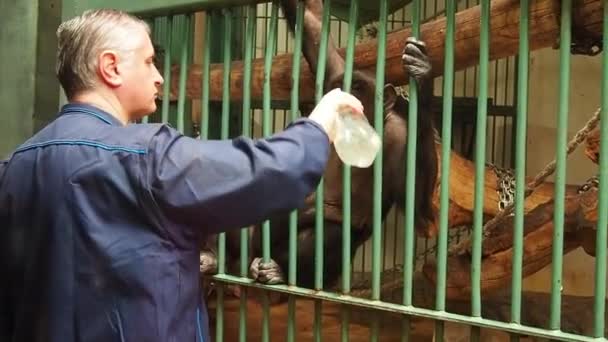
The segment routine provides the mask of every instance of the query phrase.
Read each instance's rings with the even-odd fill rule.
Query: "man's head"
[[[69,100],[74,102],[83,99],[103,99],[122,119],[133,120],[151,113],[156,110],[156,102],[157,88],[163,81],[154,63],[154,49],[150,39],[150,28],[145,22],[126,13],[115,10],[103,9],[88,11],[61,24],[57,31],[58,43],[58,50],[56,70],[57,76]]]

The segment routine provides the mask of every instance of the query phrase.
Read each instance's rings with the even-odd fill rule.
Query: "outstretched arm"
[[[275,212],[294,209],[300,206],[308,194],[312,192],[319,182],[328,158],[329,140],[322,128],[310,120],[302,119],[290,125],[286,130],[267,139],[253,140],[242,137],[233,140],[203,141],[186,137],[167,127],[163,127],[153,139],[148,170],[148,182],[155,200],[166,217],[172,222],[192,227],[204,227],[206,234],[258,223]]]
[[[184,136],[167,126],[162,126],[151,140],[146,168],[145,184],[150,190],[155,204],[170,222],[191,227],[204,226],[207,234],[257,223],[278,212],[292,210],[302,205],[306,196],[315,189],[325,169],[329,154],[329,145],[333,138],[333,128],[337,114],[346,107],[362,116],[363,108],[360,102],[351,95],[336,89],[325,95],[317,105],[309,117],[300,119],[292,123],[287,129],[268,138],[254,141],[243,137],[232,140],[212,141],[202,141]]]

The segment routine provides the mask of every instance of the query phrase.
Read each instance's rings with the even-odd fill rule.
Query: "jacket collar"
[[[122,122],[109,113],[99,108],[92,105],[81,103],[69,103],[64,105],[59,113],[59,116],[74,114],[83,114],[91,116],[96,118],[110,125],[115,126],[123,126]]]

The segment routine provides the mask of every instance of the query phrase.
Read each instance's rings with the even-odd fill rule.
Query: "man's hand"
[[[337,116],[342,112],[349,112],[353,115],[364,115],[363,112],[364,109],[362,104],[356,97],[337,88],[326,93],[313,110],[309,116],[310,119],[316,122],[323,127],[329,138],[330,142],[333,142],[335,135],[335,124]]]

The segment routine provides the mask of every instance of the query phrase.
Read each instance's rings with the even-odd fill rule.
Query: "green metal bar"
[[[314,285],[316,290],[321,290],[323,286],[324,253],[323,249],[324,231],[323,201],[324,195],[324,181],[322,177],[316,190],[315,203],[315,277]],[[323,5],[322,22],[322,30],[318,58],[318,62],[315,81],[315,102],[318,103],[324,94],[324,85],[329,35],[329,31],[331,0],[326,0]],[[314,341],[319,342],[322,338],[321,331],[322,302],[317,300],[314,307]]]
[[[449,175],[450,165],[452,116],[454,64],[454,42],[455,20],[455,4],[454,0],[446,0],[446,12],[447,22],[446,27],[444,73],[443,96],[442,141],[441,162],[441,175]],[[440,311],[445,311],[447,246],[448,228],[449,188],[449,177],[441,177],[440,194],[440,222],[438,238],[437,265],[437,274],[436,309]]]
[[[223,82],[222,105],[222,111],[220,135],[220,139],[227,139],[229,134],[229,125],[230,103],[229,80],[231,60],[231,47],[230,42],[232,27],[231,12],[225,8],[222,12],[223,16],[224,28],[223,63]],[[224,287],[222,283],[217,288],[216,333],[216,341],[224,341]],[[218,274],[225,274],[226,237],[224,232],[218,235]],[[178,116],[178,126],[180,125],[180,119]],[[183,118],[181,118],[181,124],[183,127]]]
[[[276,285],[270,286],[259,284],[252,280],[225,274],[214,276],[215,280],[252,287],[260,289],[271,289],[276,292],[301,296],[304,296],[311,299],[327,301],[344,304],[353,305],[359,307],[378,310],[400,314],[417,316],[418,317],[477,326],[485,328],[502,330],[506,332],[547,338],[555,340],[568,341],[598,341],[594,338],[568,333],[560,331],[556,331],[482,318],[456,314],[448,312],[403,305],[387,302],[382,302],[382,305],[378,305],[378,301],[336,293],[325,291],[321,291],[285,285]]]
[[[449,175],[450,163],[453,95],[454,73],[454,42],[455,20],[455,9],[456,5],[454,0],[446,0],[446,20],[445,53],[443,85],[442,147],[441,156],[441,175]],[[441,177],[440,194],[440,204],[439,229],[437,241],[437,269],[436,302],[435,308],[439,311],[445,311],[446,287],[447,251],[448,233],[449,184],[449,177]],[[435,328],[435,335],[436,341],[443,342],[444,330],[444,325],[443,321],[436,321]]]
[[[290,213],[289,224],[289,260],[288,283],[290,285],[295,286],[297,281],[297,222],[298,218],[297,211],[295,210]],[[300,63],[299,58],[293,58],[292,75],[291,110],[291,121],[295,121],[299,115],[299,97]],[[298,1],[296,9],[296,21],[294,31],[294,47],[293,56],[301,56],[303,37],[303,21],[305,5],[303,1]],[[288,342],[294,342],[296,334],[296,301],[295,296],[289,296],[288,303],[288,323],[287,338]]]
[[[601,88],[602,108],[600,120],[600,144],[599,191],[600,193],[596,242],[595,286],[594,319],[594,326],[593,333],[595,337],[604,337],[605,322],[604,324],[605,310],[606,284],[606,262],[608,211],[608,106],[608,53],[604,52],[602,59],[602,79]],[[608,6],[604,5],[604,14],[603,31],[604,37],[608,37]],[[608,51],[608,39],[603,39],[603,51]]]
[[[271,134],[270,105],[271,94],[270,75],[271,77],[272,59],[274,53],[276,42],[278,10],[278,3],[276,0],[272,2],[270,29],[267,36],[267,45],[265,50],[263,92],[263,103],[262,134],[266,137]],[[270,238],[269,223],[267,220],[263,225],[263,258],[264,262],[268,262],[270,259]]]
[[[161,40],[162,34],[162,29],[160,26],[160,22],[162,18],[156,18],[151,22],[148,21],[148,25],[152,25],[152,39],[153,43],[157,43]],[[145,124],[149,123],[149,120],[150,116],[156,114],[154,113],[142,117],[144,118],[141,119],[141,123]],[[156,57],[154,58],[158,58],[158,51],[155,50]],[[159,108],[157,107],[156,113],[158,113],[159,112]]]
[[[404,267],[403,292],[403,305],[408,306],[412,306],[413,279],[415,244],[413,204],[415,180],[415,166],[416,158],[415,149],[416,139],[409,137],[417,135],[418,97],[418,88],[415,79],[411,77],[409,83],[409,92],[408,143],[406,178],[406,204],[404,222],[404,255],[403,263]],[[419,38],[420,34],[420,29],[421,11],[420,0],[413,0],[411,11],[411,30],[413,37]],[[410,317],[405,314],[402,321],[402,327],[401,342],[410,342],[411,325]],[[402,21],[405,22],[405,11],[402,12]],[[397,240],[395,235],[395,251],[397,250],[396,246]]]
[[[229,131],[230,101],[230,77],[231,55],[231,41],[232,24],[231,11],[225,8],[222,12],[224,19],[224,34],[223,57],[223,82],[222,105],[221,130],[220,135],[220,139],[228,139]],[[225,232],[218,235],[218,273],[225,273],[225,255],[226,241]]]
[[[291,285],[296,285],[297,277],[297,211],[294,210],[290,216],[290,223],[289,227],[290,231],[289,238],[289,264],[288,283]],[[291,120],[294,121],[298,118],[299,108],[299,91],[300,69],[300,61],[297,57],[293,59],[292,74],[291,110]],[[295,38],[293,56],[300,56],[302,51],[303,31],[304,3],[303,1],[298,1],[296,11]]]
[[[255,47],[253,43],[256,30],[256,5],[247,6],[246,33],[244,52],[243,98],[242,109],[242,124],[241,131],[244,137],[251,137],[251,83],[252,61]],[[241,277],[247,277],[248,273],[249,259],[248,247],[249,245],[249,228],[243,228],[240,233],[240,273]],[[247,290],[243,287],[241,292],[239,310],[239,342],[245,342],[247,339]]]
[[[414,261],[414,239],[416,238],[414,232],[414,214],[415,192],[416,170],[417,131],[418,111],[418,85],[414,77],[410,77],[409,84],[409,100],[407,134],[407,152],[405,202],[406,203],[404,225],[404,254],[403,304],[410,307],[412,304]],[[416,38],[420,38],[420,0],[414,0],[412,3],[412,36]]]
[[[267,2],[269,0],[158,0],[136,1],[112,0],[64,0],[63,6],[62,18],[66,19],[81,13],[88,9],[109,8],[113,8],[129,12],[144,17],[149,17],[161,15],[192,13],[200,11],[258,4]]]
[[[372,299],[380,300],[380,266],[382,226],[382,173],[383,151],[380,149],[374,162],[373,199],[374,204],[373,211],[372,253]],[[379,136],[382,137],[384,133],[383,125],[384,119],[384,88],[385,80],[384,76],[386,60],[386,44],[388,5],[387,0],[380,0],[380,20],[378,24],[376,79],[374,114],[374,127]]]
[[[209,82],[210,65],[211,35],[212,28],[211,25],[211,21],[212,12],[207,12],[205,18],[205,37],[203,51],[203,66],[202,64],[203,73],[201,83],[202,94],[201,95],[201,139],[205,140],[208,139],[209,133]],[[169,84],[165,79],[165,85]]]
[[[232,13],[230,9],[222,9],[224,27],[223,46],[223,68],[222,83],[223,81],[222,104],[221,131],[220,139],[227,139],[229,134],[230,103],[230,82],[231,60],[232,19]]]
[[[315,233],[315,288],[319,290],[323,288],[323,238],[324,234],[323,213],[323,186],[324,182],[322,178],[316,192],[315,205],[316,222]],[[315,87],[315,102],[319,102],[324,93],[324,84],[329,34],[329,25],[331,0],[326,0],[323,7],[322,22],[322,28],[321,39],[319,49],[318,65],[316,74]]]
[[[520,4],[520,20],[519,59],[517,81],[517,96],[516,141],[516,158],[515,177],[516,187],[515,191],[514,224],[513,263],[511,301],[511,322],[519,324],[521,321],[521,296],[522,286],[523,244],[524,208],[524,199],[526,183],[525,175],[526,167],[527,112],[528,102],[528,91],[529,45],[529,19],[528,15],[529,7],[529,0],[522,0]]]
[[[554,200],[555,204],[553,237],[552,260],[552,275],[551,298],[550,329],[560,330],[561,304],[562,277],[563,243],[565,192],[566,162],[567,127],[568,116],[569,96],[570,64],[571,26],[571,16],[572,0],[563,0],[561,9],[560,50],[560,67],[559,112],[557,122],[556,155],[556,164]]]
[[[373,220],[372,243],[372,300],[380,300],[381,296],[380,290],[381,280],[380,274],[381,272],[381,260],[382,216],[382,177],[383,151],[380,149],[374,162],[373,168],[374,172],[373,185]],[[384,90],[385,78],[384,78],[386,59],[386,45],[388,6],[387,0],[380,0],[377,45],[377,56],[376,73],[375,77],[376,83],[374,109],[374,128],[381,138],[384,134]],[[379,316],[374,312],[371,328],[371,341],[377,341],[379,334]]]
[[[178,92],[177,111],[177,130],[184,133],[184,120],[186,100],[186,86],[187,80],[188,58],[188,50],[189,40],[185,38],[182,42],[180,60],[179,88]],[[184,37],[188,37],[190,33],[191,19],[191,15],[185,15],[182,26]]]
[[[487,116],[488,78],[489,45],[490,9],[490,0],[481,0],[480,51],[480,60],[479,87],[477,113],[475,168],[476,172],[475,178],[474,213],[473,241],[472,254],[471,279],[472,303],[472,316],[477,317],[481,316],[481,290],[480,286],[481,278],[481,254],[483,219],[484,179],[485,169],[486,137]]]
[[[169,16],[165,25],[165,38],[164,42],[165,50],[164,57],[163,76],[164,80],[163,89],[163,97],[161,115],[161,123],[167,123],[169,115],[170,95],[171,71],[171,54],[172,36],[173,20],[173,16]]]
[[[265,50],[264,63],[263,103],[262,133],[265,137],[271,135],[270,118],[270,109],[271,91],[270,80],[272,64],[272,59],[274,55],[277,38],[277,26],[279,5],[277,0],[272,1],[270,28],[267,37],[267,45]],[[270,338],[270,324],[269,301],[268,292],[264,292],[263,301],[263,313],[262,340],[267,342]],[[269,262],[270,258],[270,221],[264,221],[262,228],[263,252],[263,262]]]
[[[351,170],[350,166],[343,164],[343,201],[342,244],[343,248],[342,255],[342,292],[346,294],[350,292],[351,288],[351,191]],[[349,17],[349,24],[345,63],[345,70],[343,82],[343,89],[346,93],[351,91],[354,62],[354,54],[356,39],[357,27],[357,23],[359,12],[359,0],[352,0],[350,4]]]

